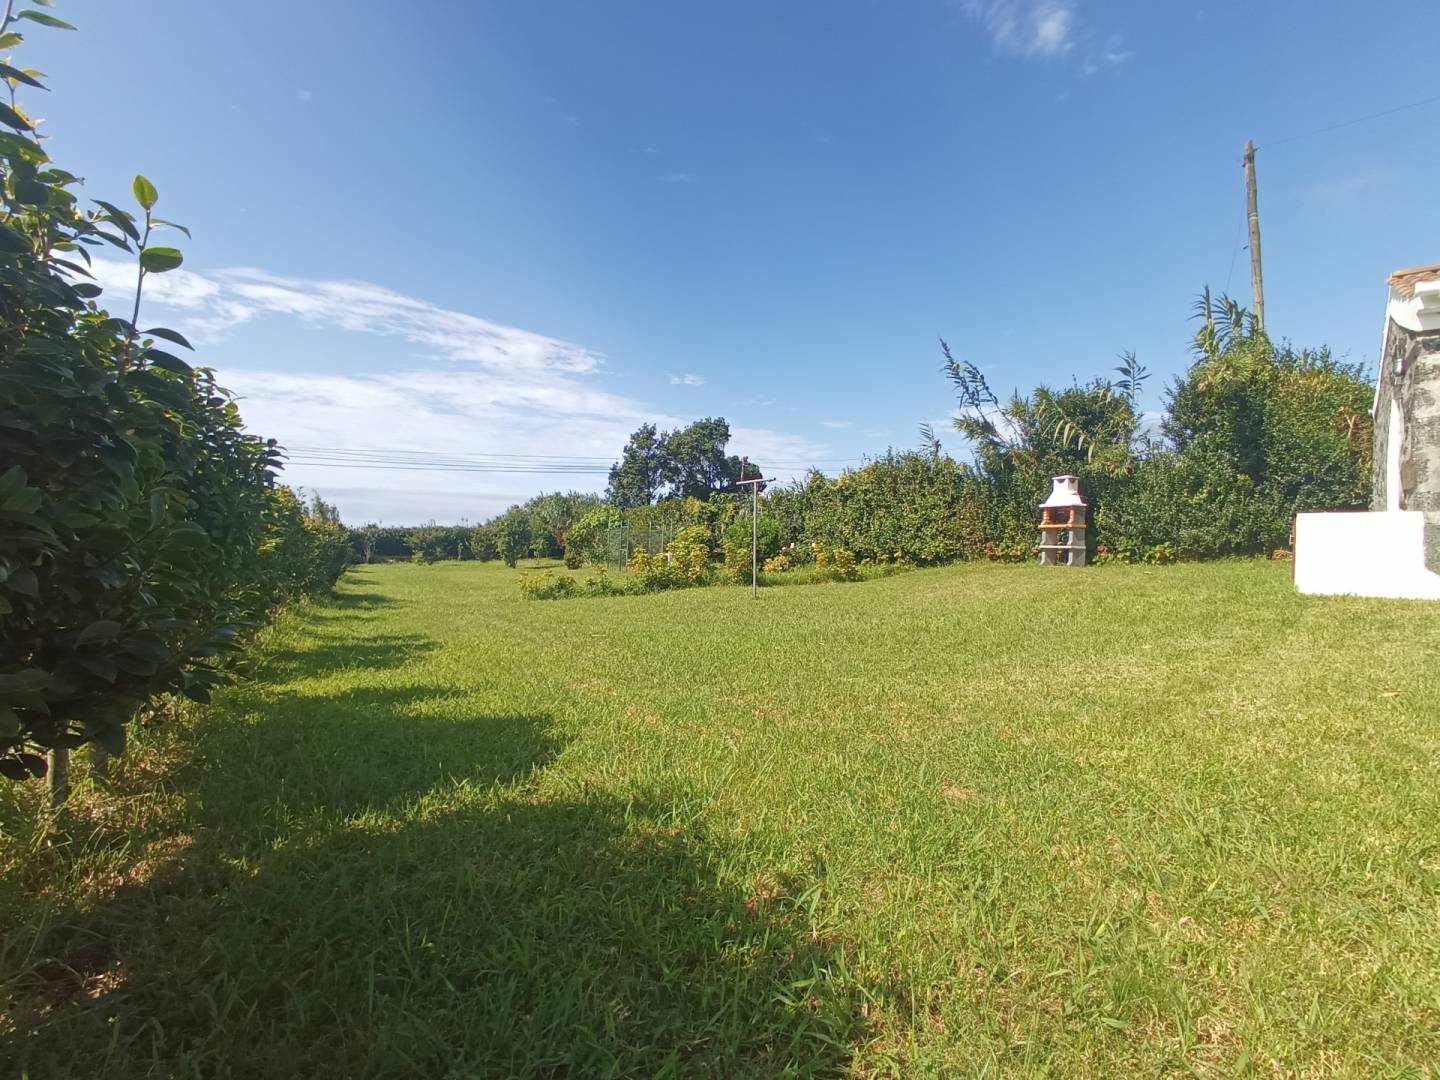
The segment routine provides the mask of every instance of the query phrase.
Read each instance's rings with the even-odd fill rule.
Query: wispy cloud
[[[1125,46],[1123,36],[1116,32],[1102,38],[1101,32],[1079,23],[1076,0],[961,0],[965,15],[984,29],[994,49],[1001,54],[1039,60],[1066,60],[1086,76],[1121,66],[1134,56]]]
[[[1117,68],[1133,58],[1134,53],[1124,47],[1123,37],[1118,33],[1110,35],[1102,44],[1087,49],[1080,68],[1082,75],[1091,76],[1105,70]]]
[[[292,279],[256,269],[242,268],[199,273],[183,269],[147,279],[145,300],[190,313],[190,323],[202,340],[213,340],[239,325],[263,314],[290,315],[311,323],[352,331],[399,337],[455,361],[468,361],[494,368],[586,372],[597,370],[604,361],[598,353],[570,343],[451,310],[362,281]],[[97,258],[93,272],[103,288],[133,289],[134,269],[126,263]]]
[[[676,375],[672,374],[669,379],[670,384],[675,385],[682,385],[696,387],[704,385],[706,381],[705,377],[701,375],[693,373],[686,373],[682,375]]]
[[[672,415],[603,388],[601,355],[579,345],[448,309],[365,282],[297,279],[252,269],[197,272],[183,269],[148,280],[145,309],[166,309],[146,319],[175,326],[199,344],[229,335],[241,340],[252,328],[293,319],[333,335],[334,352],[344,354],[346,333],[399,338],[418,347],[401,367],[379,373],[308,372],[278,356],[265,368],[224,365],[220,381],[239,395],[247,426],[288,446],[425,451],[457,455],[507,454],[603,464],[617,457],[629,434],[643,422],[674,428],[694,418]],[[599,490],[605,477],[592,471],[537,475],[335,468],[295,463],[285,470],[286,481],[334,497],[349,520],[399,523],[486,518],[545,487]],[[829,448],[801,435],[732,424],[732,452],[748,455],[782,478],[802,474],[806,463],[828,457]],[[96,278],[123,298],[134,288],[134,268],[112,260],[96,259]],[[704,377],[690,373],[672,377],[684,385],[700,386]]]
[[[691,173],[680,171],[660,174],[657,178],[660,182],[670,184],[689,184],[694,182],[695,178]]]
[[[1064,54],[1072,48],[1075,23],[1073,4],[1068,0],[965,0],[964,9],[968,17],[982,24],[997,51],[1028,57],[1052,57]]]
[[[844,429],[851,427],[851,422],[838,420],[822,420],[819,424],[823,427],[831,429]]]

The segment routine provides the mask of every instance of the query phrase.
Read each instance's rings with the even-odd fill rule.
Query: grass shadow
[[[108,1076],[155,1075],[365,1077],[397,1076],[826,1076],[843,1074],[863,1027],[831,942],[811,932],[797,888],[742,889],[725,881],[721,850],[676,822],[670,799],[537,801],[521,789],[392,827],[340,829],[306,843],[276,847],[240,872],[194,856],[174,867],[161,895],[132,909],[120,932],[109,985],[56,1004],[12,1059],[37,1075],[67,1075],[98,1067]],[[331,1034],[317,1043],[317,1024]]]

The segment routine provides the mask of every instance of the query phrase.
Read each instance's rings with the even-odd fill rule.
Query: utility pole
[[[1246,179],[1249,239],[1252,279],[1253,310],[1257,329],[1263,331],[1265,323],[1261,245],[1255,163],[1255,148],[1252,140],[1247,140],[1244,149],[1244,166]]]

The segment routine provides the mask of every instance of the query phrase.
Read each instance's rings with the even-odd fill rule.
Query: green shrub
[[[496,537],[495,528],[486,525],[477,527],[471,531],[470,546],[474,559],[482,561],[492,561],[500,557]]]
[[[493,525],[498,553],[507,566],[514,567],[520,558],[525,556],[529,552],[532,542],[532,528],[528,515],[513,507],[512,510],[501,516]]]
[[[460,558],[469,551],[467,540],[461,529],[434,526],[425,526],[410,530],[407,540],[414,562],[428,564],[443,560]]]
[[[557,575],[553,570],[545,570],[522,575],[518,584],[523,598],[534,600],[567,598],[576,594],[577,582],[573,576],[566,574]]]
[[[755,539],[759,558],[763,560],[778,553],[783,543],[782,527],[778,520],[768,515],[760,515],[754,523]],[[752,524],[747,514],[736,518],[724,531],[722,542],[744,550],[748,562],[752,544]]]
[[[44,750],[54,751],[57,795],[63,794],[67,751],[91,740],[110,753],[124,750],[128,720],[168,691],[207,701],[211,688],[226,681],[225,657],[239,647],[246,631],[285,598],[326,590],[349,559],[350,536],[339,522],[305,512],[293,494],[272,487],[280,456],[275,444],[246,433],[237,406],[208,369],[193,367],[167,348],[190,349],[185,337],[165,327],[143,330],[97,306],[100,289],[82,268],[88,248],[107,243],[137,256],[137,292],[121,299],[127,311],[139,306],[146,280],[181,266],[183,253],[156,241],[167,223],[151,214],[159,195],[144,176],[132,183],[140,215],[106,203],[82,212],[72,189],[80,180],[53,163],[17,103],[0,139],[0,519],[0,775],[19,780],[45,773]]]
[[[830,547],[817,543],[812,546],[816,576],[819,580],[838,581],[858,581],[861,575],[857,567],[855,555],[848,548]]]

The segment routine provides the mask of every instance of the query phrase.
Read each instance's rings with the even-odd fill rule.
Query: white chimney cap
[[[1052,489],[1048,497],[1040,506],[1045,507],[1071,507],[1078,506],[1082,507],[1086,505],[1080,494],[1078,477],[1071,475],[1054,476]]]

